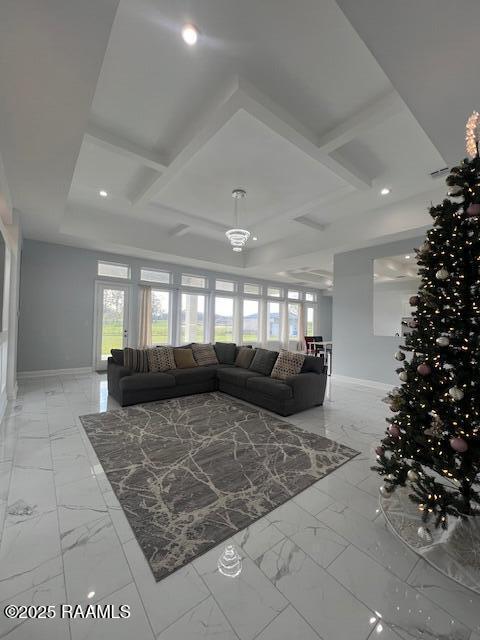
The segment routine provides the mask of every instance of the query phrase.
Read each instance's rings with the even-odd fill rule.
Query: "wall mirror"
[[[409,323],[412,318],[411,314],[414,309],[409,303],[410,297],[416,294],[420,283],[417,266],[415,253],[382,258],[374,260],[373,267],[373,326],[374,335],[403,337],[411,331]]]

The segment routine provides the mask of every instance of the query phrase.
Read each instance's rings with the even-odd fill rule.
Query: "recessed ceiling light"
[[[255,241],[257,241],[259,239],[255,236],[253,236],[252,240]]]
[[[405,259],[409,260],[411,257],[410,255],[405,255]]]
[[[108,196],[108,192],[104,190],[100,190],[99,193],[100,196],[104,198],[106,198]]]
[[[95,593],[95,591],[91,591],[87,594],[87,598],[90,599],[94,597]]]
[[[182,29],[182,37],[185,43],[191,46],[195,45],[198,39],[198,31],[196,27],[192,24],[186,24]]]
[[[382,194],[380,195],[388,195],[390,193],[390,189],[386,187],[382,189],[380,193]]]

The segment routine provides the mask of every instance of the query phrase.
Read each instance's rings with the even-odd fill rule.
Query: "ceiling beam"
[[[339,159],[332,157],[318,146],[317,136],[307,129],[292,116],[242,78],[237,77],[226,98],[222,99],[218,106],[201,118],[200,123],[171,162],[160,175],[153,178],[148,185],[142,187],[131,198],[134,207],[141,207],[151,202],[170,181],[185,167],[188,162],[241,108],[263,123],[271,130],[290,142],[305,153],[340,177],[347,183],[357,189],[367,189],[372,186],[371,179],[358,168]]]
[[[179,237],[186,234],[189,231],[190,227],[188,224],[177,224],[173,229],[168,232],[168,235],[172,237]]]
[[[402,100],[396,91],[391,91],[367,107],[361,110],[332,129],[323,134],[318,141],[319,148],[324,152],[329,154],[368,131],[396,115],[406,108]]]
[[[179,152],[161,175],[153,179],[147,187],[142,189],[132,197],[132,206],[139,207],[146,205],[182,170],[190,159],[224,126],[240,108],[238,92],[234,90],[232,94],[216,109],[207,117],[202,119],[202,123],[190,139]]]
[[[336,175],[357,189],[362,190],[371,188],[372,184],[371,179],[359,169],[352,166],[347,167],[345,163],[333,158],[319,147],[316,135],[307,129],[291,115],[247,82],[241,78],[239,85],[239,96],[243,109],[263,123],[273,131],[287,140],[315,160],[332,171]]]
[[[89,123],[85,135],[85,139],[103,148],[113,152],[136,160],[145,166],[155,170],[161,173],[165,171],[167,167],[166,161],[153,151],[145,149],[133,142],[104,129],[93,123]]]

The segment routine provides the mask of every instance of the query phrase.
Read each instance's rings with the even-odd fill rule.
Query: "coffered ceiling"
[[[0,12],[0,76],[9,80],[10,94],[0,96],[0,148],[13,206],[20,211],[24,236],[292,282],[309,282],[322,289],[330,278],[332,256],[336,252],[418,234],[429,222],[425,206],[445,193],[443,182],[431,180],[430,173],[445,166],[434,135],[427,136],[422,118],[415,118],[399,92],[400,82],[391,83],[381,50],[378,61],[339,7],[335,0],[298,0],[294,3],[275,0],[203,0],[193,3],[182,0],[84,0],[66,5],[59,0],[7,0]],[[241,212],[242,222],[258,239],[241,254],[232,253],[223,234],[232,225],[232,188],[245,187],[248,195]],[[197,45],[188,48],[179,35],[185,22],[193,22],[201,31]],[[405,48],[409,46],[409,29],[404,25]],[[403,68],[403,75],[416,74],[413,68]],[[12,37],[12,29],[21,31],[22,39]],[[386,197],[379,193],[385,186],[391,190]],[[423,9],[412,5],[411,10],[423,14]],[[437,97],[439,79],[432,90]]]

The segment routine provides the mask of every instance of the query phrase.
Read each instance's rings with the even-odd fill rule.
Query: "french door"
[[[130,296],[130,285],[121,285],[97,282],[96,287],[95,316],[94,365],[96,370],[104,370],[107,366],[107,362],[111,349],[122,349],[129,344],[129,332],[130,310],[129,300]]]

